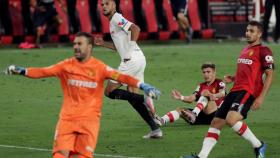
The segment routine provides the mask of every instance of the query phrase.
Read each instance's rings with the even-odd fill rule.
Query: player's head
[[[74,54],[75,58],[80,61],[84,61],[88,59],[91,55],[92,50],[93,46],[93,39],[91,34],[84,32],[78,32],[75,37],[73,44]]]
[[[205,62],[207,63],[202,64],[201,68],[203,75],[203,79],[204,77],[205,82],[210,83],[214,81],[216,77],[216,66],[215,64],[210,62]]]
[[[102,4],[101,5],[103,9],[103,14],[108,17],[109,17],[113,16],[116,11],[116,1],[114,0],[102,0]]]
[[[256,21],[250,21],[247,26],[246,31],[246,35],[245,33],[247,41],[250,44],[256,43],[260,43],[262,35],[263,29],[263,27],[261,23]]]

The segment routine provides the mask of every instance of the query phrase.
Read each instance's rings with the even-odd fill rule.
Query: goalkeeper
[[[89,33],[80,32],[75,37],[73,46],[74,50],[74,57],[70,58],[48,67],[38,68],[25,68],[12,65],[7,68],[7,74],[19,74],[31,78],[56,77],[60,79],[62,89],[63,89],[64,98],[58,122],[56,128],[53,150],[53,158],[68,158],[76,156],[80,158],[92,158],[96,145],[99,131],[101,112],[104,92],[104,81],[107,79],[111,79],[130,86],[140,88],[148,95],[156,100],[160,93],[157,89],[134,78],[128,75],[123,74],[111,68],[99,60],[91,56],[93,47],[92,42],[92,37]],[[131,95],[131,100],[139,101]]]
[[[194,109],[186,108],[178,108],[175,110],[169,112],[162,117],[155,115],[155,121],[160,125],[164,125],[170,122],[171,123],[177,120],[181,117],[189,123],[193,125],[194,124],[210,124],[215,115],[215,113],[222,102],[223,102],[225,94],[225,85],[223,81],[219,79],[216,79],[216,68],[215,64],[211,63],[204,63],[201,67],[202,72],[204,80],[204,82],[200,83],[197,87],[193,94],[187,96],[183,96],[180,92],[176,90],[172,90],[171,96],[175,99],[183,102],[190,103],[197,101],[196,105]]]

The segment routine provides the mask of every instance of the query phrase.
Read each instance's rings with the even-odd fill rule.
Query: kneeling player
[[[197,101],[196,107],[194,109],[186,108],[178,108],[175,110],[169,112],[162,117],[161,118],[157,116],[155,117],[159,125],[164,125],[169,122],[173,122],[177,120],[181,117],[182,118],[191,124],[210,124],[215,115],[215,113],[223,100],[225,95],[225,85],[223,81],[219,79],[216,79],[216,75],[215,64],[211,63],[204,63],[201,67],[202,72],[204,80],[204,82],[200,83],[194,93],[188,96],[183,96],[180,92],[176,90],[172,90],[171,94],[174,99],[184,101],[182,102],[191,103]]]

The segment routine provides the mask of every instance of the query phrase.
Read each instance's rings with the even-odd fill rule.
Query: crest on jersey
[[[214,94],[216,93],[216,89],[214,87],[212,90],[213,95]]]
[[[252,50],[248,52],[248,55],[251,56],[254,54],[254,51]]]
[[[93,70],[89,70],[88,72],[88,76],[91,77],[95,76],[95,71]]]
[[[122,20],[118,23],[118,26],[123,27],[123,25],[124,25],[128,22],[124,19],[120,19]]]

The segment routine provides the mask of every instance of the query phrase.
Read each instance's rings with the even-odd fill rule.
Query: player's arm
[[[224,97],[226,94],[226,85],[225,83],[221,81],[218,86],[219,91],[217,92],[219,93],[212,93],[208,90],[203,91],[202,94],[202,95],[210,98],[210,100],[215,101],[213,100],[218,100],[220,98]]]
[[[178,90],[174,89],[171,91],[171,95],[173,99],[180,100],[187,103],[191,103],[195,101],[196,99],[196,98],[195,94],[194,94],[187,96],[183,96]]]
[[[270,87],[271,87],[272,82],[274,74],[274,70],[272,69],[266,69],[265,72],[265,76],[266,76],[264,81],[264,85],[262,90],[260,94],[255,100],[251,108],[254,110],[255,110],[259,109],[262,104],[264,100],[264,98],[268,92]]]
[[[229,75],[225,75],[224,78],[224,82],[227,84],[234,82],[235,76]]]
[[[22,75],[31,78],[39,78],[50,77],[58,75],[61,70],[61,64],[58,64],[47,67],[37,68],[32,67],[28,68],[27,68],[14,65],[11,65],[7,68],[6,73],[10,75]]]
[[[137,42],[136,41],[138,40],[141,29],[140,29],[138,25],[137,27],[137,25],[132,23],[129,29],[131,32],[131,41]]]
[[[124,74],[117,71],[109,67],[107,67],[105,71],[105,76],[107,79],[111,79],[117,81],[121,83],[127,84],[127,85],[132,87],[139,88],[144,91],[147,95],[155,99],[159,99],[158,98],[160,94],[160,91],[154,87],[148,84],[141,82],[137,79],[129,75]]]
[[[116,50],[116,48],[114,44],[115,43],[105,42],[102,37],[95,37],[94,39],[94,43],[95,45],[107,48],[114,50]]]

